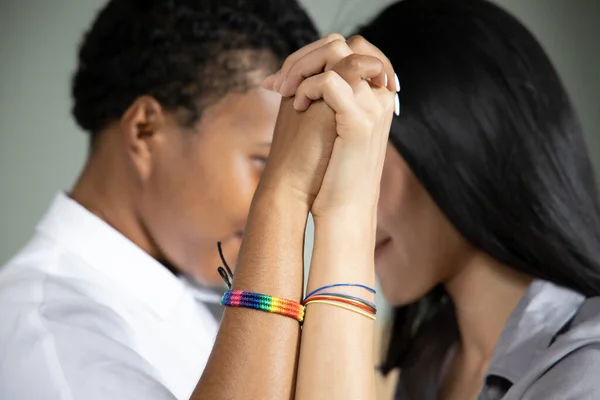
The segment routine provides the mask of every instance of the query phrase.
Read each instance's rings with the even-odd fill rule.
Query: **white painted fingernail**
[[[386,72],[384,75],[384,87],[387,87],[388,83],[388,76]]]
[[[398,94],[396,94],[395,99],[395,115],[398,116],[400,115],[400,103]]]
[[[399,79],[397,75],[395,73],[394,76],[395,74],[395,79],[396,91],[399,92],[400,92],[401,88]]]

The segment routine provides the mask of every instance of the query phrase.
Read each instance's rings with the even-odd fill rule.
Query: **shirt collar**
[[[182,275],[180,279],[186,287],[190,292],[196,301],[203,303],[214,304],[220,304],[221,299],[225,290],[221,289],[201,286],[197,283],[186,277]]]
[[[565,288],[557,286],[547,281],[536,280],[530,286],[509,319],[498,342],[486,376],[499,376],[513,383],[525,374],[551,344],[564,326],[571,320],[585,300],[583,295]]]
[[[108,224],[63,193],[58,193],[51,206],[37,227],[37,231],[63,246],[114,282],[119,288],[140,300],[162,318],[167,318],[186,290],[185,285],[161,264]]]

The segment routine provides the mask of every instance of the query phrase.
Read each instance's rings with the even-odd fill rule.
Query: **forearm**
[[[298,352],[300,329],[298,321],[279,315],[241,308],[226,308],[212,354],[192,399],[239,399],[243,398],[280,400],[293,398]],[[301,300],[303,279],[303,256],[304,232],[308,211],[297,206],[292,208],[288,199],[273,194],[257,193],[251,211],[235,274],[233,289],[265,294],[297,301]]]
[[[319,399],[335,400],[340,399],[372,399],[375,397],[373,347],[374,324],[372,320],[348,310],[325,304],[308,305],[302,333],[296,400]],[[374,241],[374,231],[373,216],[365,213],[335,220],[315,221],[315,240],[307,293],[322,286],[339,283],[358,283],[373,287],[374,283],[373,253]],[[353,288],[344,288],[339,291],[373,301],[373,294],[363,289]]]

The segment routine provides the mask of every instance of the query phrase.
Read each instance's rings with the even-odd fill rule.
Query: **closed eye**
[[[268,160],[268,158],[263,156],[254,156],[250,159],[257,168],[264,169],[265,166]]]

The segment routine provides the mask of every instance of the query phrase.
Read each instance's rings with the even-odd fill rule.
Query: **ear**
[[[124,142],[126,152],[139,174],[142,180],[147,179],[151,171],[157,146],[159,146],[162,140],[161,135],[164,131],[165,127],[165,116],[162,108],[159,102],[151,96],[141,96],[134,101],[121,118],[120,127],[122,138]]]

